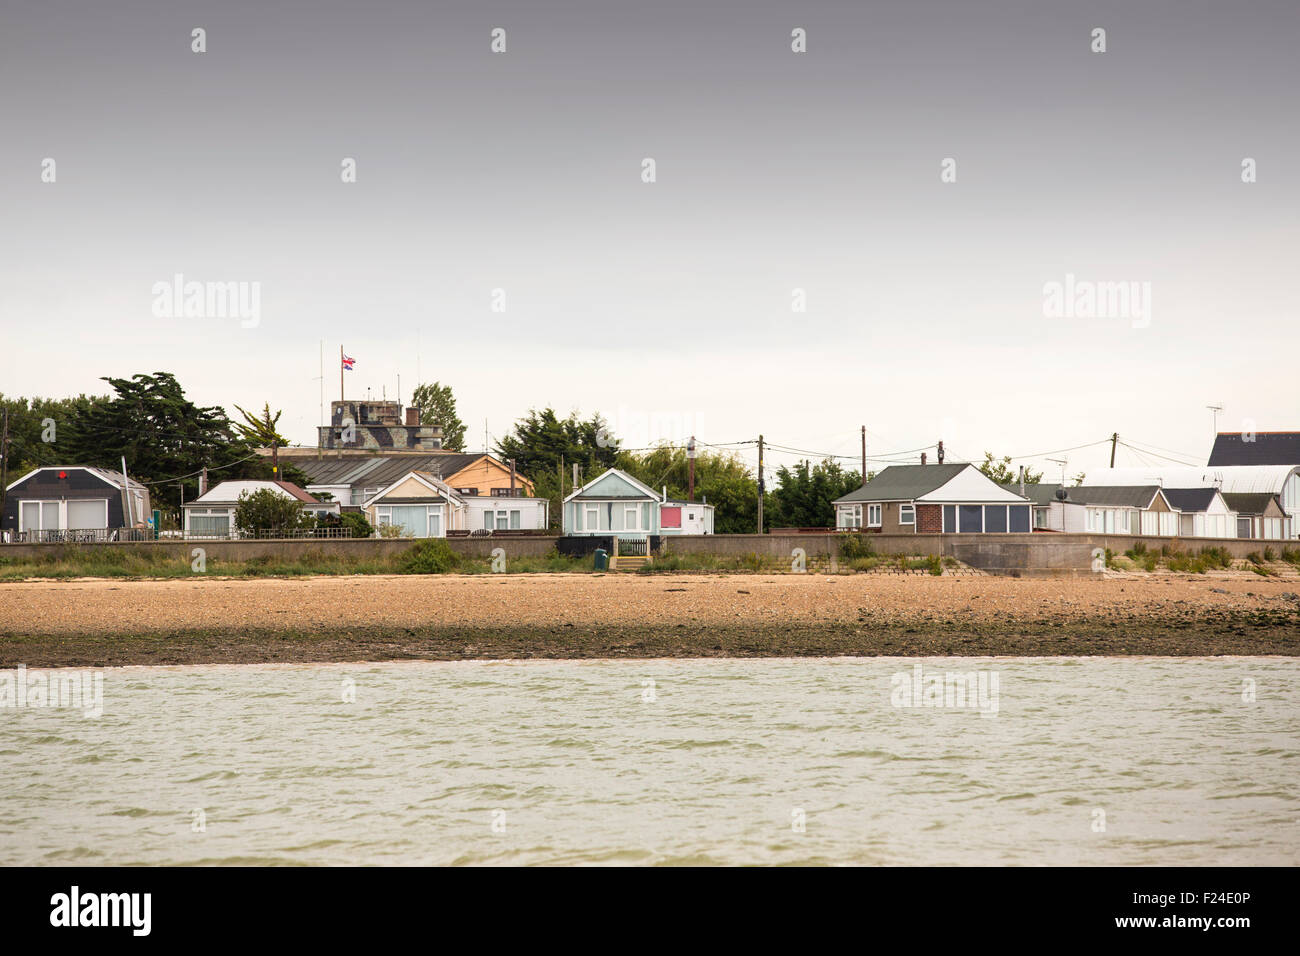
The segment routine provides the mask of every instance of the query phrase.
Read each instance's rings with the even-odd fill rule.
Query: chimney
[[[406,426],[420,426],[420,409],[417,407],[407,407],[405,411],[406,421]]]
[[[1019,472],[1019,489],[1021,497],[1024,497],[1025,493],[1025,466],[1021,465]]]
[[[939,440],[937,448],[937,460],[939,464],[943,464],[945,456],[944,445],[943,440]]]
[[[923,466],[927,464],[927,454],[922,451],[921,458],[921,463]]]
[[[199,479],[198,492],[200,498],[208,489],[207,470],[206,465],[202,468]]]

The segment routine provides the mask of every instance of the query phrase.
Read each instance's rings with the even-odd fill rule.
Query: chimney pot
[[[927,464],[927,454],[923,452],[921,455],[921,464],[923,465]]]
[[[408,407],[405,412],[406,416],[406,426],[420,426],[420,411],[418,407]]]

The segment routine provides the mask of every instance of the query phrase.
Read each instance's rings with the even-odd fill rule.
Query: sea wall
[[[1240,559],[1271,545],[1276,551],[1290,543],[1249,539],[1172,538],[1117,535],[1039,534],[874,534],[862,536],[877,554],[936,555],[952,557],[974,568],[998,574],[1061,574],[1092,573],[1096,551],[1108,548],[1118,555],[1140,541],[1157,552],[1163,546],[1187,552],[1219,546]],[[23,560],[49,555],[61,548],[94,549],[132,549],[166,553],[180,560],[191,561],[194,549],[201,548],[209,559],[239,561],[265,557],[290,558],[305,554],[382,557],[400,553],[414,544],[411,539],[362,539],[276,540],[173,540],[69,545],[59,544],[0,544],[0,558]],[[662,547],[671,553],[688,554],[708,553],[737,558],[751,554],[792,561],[795,548],[801,548],[809,559],[837,557],[844,536],[836,534],[663,536]],[[488,558],[496,547],[503,549],[507,557],[540,557],[568,543],[555,536],[447,538],[450,548],[469,557]]]

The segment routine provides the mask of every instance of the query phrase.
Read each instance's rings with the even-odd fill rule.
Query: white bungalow
[[[183,503],[185,537],[212,537],[223,538],[236,536],[235,513],[242,495],[268,489],[278,495],[299,501],[303,512],[319,517],[340,512],[339,502],[319,500],[291,482],[270,480],[228,480],[220,482],[194,500]]]
[[[625,472],[612,468],[564,498],[562,521],[564,534],[572,536],[605,536],[616,534],[623,538],[657,535],[713,534],[714,507],[706,502],[690,502],[668,499],[666,491],[657,492]]]
[[[1237,536],[1237,515],[1229,507],[1218,489],[1211,487],[1188,489],[1165,489],[1164,494],[1171,504],[1181,512],[1179,533],[1183,537],[1232,538]]]

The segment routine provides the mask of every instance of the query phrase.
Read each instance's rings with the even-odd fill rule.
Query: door
[[[86,500],[68,500],[67,505],[67,525],[69,529],[106,529],[108,525],[108,503],[106,499],[88,499]]]

